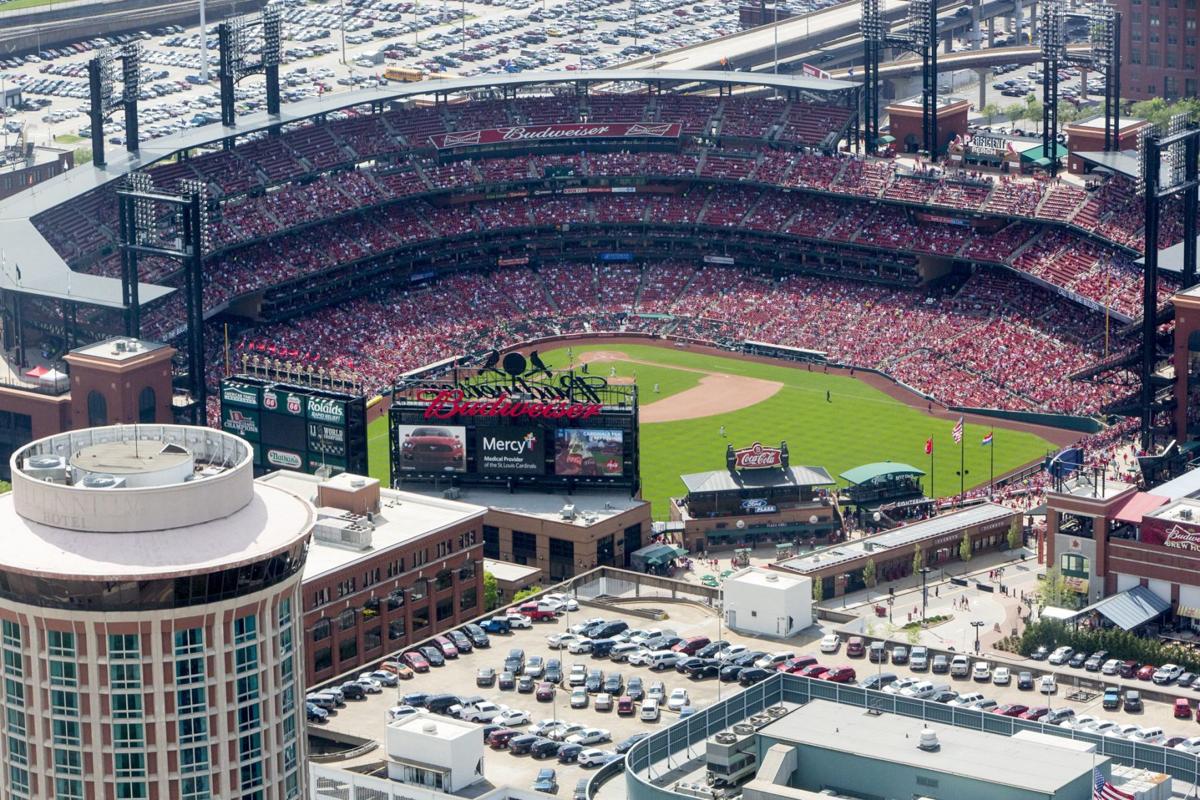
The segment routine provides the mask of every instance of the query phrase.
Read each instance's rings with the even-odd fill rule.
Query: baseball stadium
[[[82,344],[124,335],[172,345],[173,412],[222,426],[219,384],[240,373],[367,398],[368,472],[394,484],[395,424],[386,414],[399,384],[414,377],[494,371],[499,355],[520,351],[547,375],[588,375],[629,391],[636,418],[637,473],[627,485],[651,504],[654,519],[668,520],[684,474],[724,467],[728,449],[784,441],[792,461],[838,476],[861,465],[894,462],[916,474],[922,492],[946,505],[1038,490],[1042,462],[1069,444],[1102,458],[1136,434],[1140,316],[1144,291],[1144,201],[1127,175],[1097,172],[1087,186],[1034,174],[941,167],[862,152],[855,84],[820,78],[742,73],[585,71],[446,80],[338,94],[165,138],[94,170],[74,170],[0,205],[0,229],[22,257],[0,272],[11,361],[5,383],[18,386],[32,364],[51,364]],[[1157,244],[1169,248],[1183,238],[1182,205],[1167,203],[1162,212]],[[1177,405],[1169,398],[1152,409],[1154,441],[1169,439]],[[1153,285],[1158,307],[1168,310],[1179,285],[1167,272]],[[276,467],[305,467],[299,456],[269,462]]]

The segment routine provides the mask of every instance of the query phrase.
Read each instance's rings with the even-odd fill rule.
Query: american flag
[[[964,422],[961,416],[956,423],[953,429],[952,435],[955,443],[961,443],[963,438],[964,426]]]
[[[1125,792],[1117,789],[1106,781],[1099,768],[1093,768],[1094,787],[1092,796],[1094,800],[1134,800],[1134,795]]]

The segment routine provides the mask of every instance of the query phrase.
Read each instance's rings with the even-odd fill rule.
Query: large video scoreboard
[[[346,471],[367,475],[366,401],[364,396],[271,381],[249,376],[236,376],[222,381],[220,396],[221,429],[246,439],[253,448],[256,472],[262,473],[282,469],[312,473],[325,465],[337,473]]]
[[[540,365],[530,370],[524,356],[510,352],[500,364],[456,375],[448,381],[424,378],[401,382],[395,387],[389,414],[392,483],[446,479],[458,485],[495,485],[569,488],[578,484],[627,488],[634,494],[639,486],[637,395],[635,385],[609,383],[604,377],[576,370],[552,372],[533,352],[529,359]]]

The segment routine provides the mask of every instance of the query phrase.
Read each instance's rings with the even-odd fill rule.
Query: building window
[[[145,783],[141,782],[117,782],[117,800],[144,800],[147,796],[147,791]]]
[[[197,713],[205,710],[206,696],[204,688],[191,688],[187,689],[177,690],[177,713],[183,715]]]
[[[477,603],[477,589],[473,586],[463,590],[460,596],[460,607],[462,610],[473,609]]]
[[[114,760],[116,778],[129,778],[146,777],[145,757],[144,753],[114,753]]]
[[[339,662],[347,662],[356,659],[358,652],[358,645],[356,637],[350,637],[339,641]]]
[[[112,726],[114,748],[119,749],[136,749],[144,747],[145,743],[144,732],[144,726],[140,723],[117,723]]]
[[[355,609],[345,609],[339,616],[339,630],[347,630],[354,627],[357,622],[357,617]]]
[[[251,614],[246,616],[235,619],[234,625],[235,643],[240,644],[255,640],[257,627],[255,615]]]
[[[485,558],[500,559],[499,538],[499,528],[489,525],[484,525],[482,528],[484,544],[484,554]]]
[[[138,406],[139,410],[138,414],[139,422],[145,424],[154,423],[157,417],[156,400],[156,394],[153,388],[149,387],[145,387],[139,394]]]
[[[205,677],[205,666],[203,657],[179,658],[175,664],[176,684],[181,686],[203,682]]]
[[[109,634],[108,639],[109,660],[117,660],[140,659],[141,655],[138,634]]]
[[[110,687],[116,689],[124,689],[139,688],[141,684],[141,663],[118,663],[109,665]],[[176,671],[177,681],[186,683],[190,681],[180,681],[180,666],[181,662],[176,662]],[[199,663],[200,674],[203,675],[203,658],[190,659]]]
[[[182,719],[178,721],[178,735],[180,744],[186,744],[205,741],[207,738],[207,718],[202,716],[188,719]]]
[[[405,635],[405,624],[403,619],[389,621],[388,628],[388,638],[390,642],[401,638]]]
[[[449,570],[441,570],[435,577],[435,591],[443,591],[452,587],[453,583],[453,573]]]
[[[106,398],[97,391],[93,390],[88,393],[87,400],[88,421],[89,427],[97,427],[108,425],[107,404]]]
[[[238,720],[238,728],[239,732],[245,732],[259,728],[261,724],[261,716],[259,704],[256,703],[251,705],[245,706],[237,710]]]
[[[79,723],[75,721],[67,720],[53,720],[52,728],[54,744],[58,745],[75,746],[79,746],[81,742]]]
[[[75,642],[75,637],[73,633],[56,631],[47,631],[48,647],[49,655],[53,657],[62,657],[71,658],[76,655]]]
[[[22,631],[21,626],[17,623],[6,620],[4,620],[2,625],[3,645],[7,647],[22,648]]]
[[[319,641],[329,637],[331,634],[331,627],[329,619],[320,619],[313,625],[313,637],[314,641]]]
[[[454,603],[453,598],[448,598],[438,602],[436,608],[437,621],[441,622],[451,618],[454,614]]]
[[[332,668],[332,659],[331,648],[326,647],[318,649],[314,652],[313,663],[314,672],[319,673]]]
[[[56,800],[84,800],[83,790],[81,781],[76,779],[55,778],[55,794]]]
[[[130,693],[131,694],[118,693],[113,695],[111,701],[113,719],[132,718],[136,718],[142,716],[142,695]]]
[[[72,661],[50,660],[49,664],[51,680],[51,685],[55,686],[72,687],[76,687],[78,682],[77,677],[77,665]]]
[[[190,628],[175,631],[174,640],[175,656],[203,652],[203,632],[201,628]]]
[[[412,612],[412,625],[414,632],[419,631],[429,626],[430,616],[429,608],[427,607],[416,609]]]
[[[364,653],[368,653],[382,646],[381,627],[377,626],[364,632],[363,637],[363,647]]]
[[[56,690],[50,690],[51,709],[53,714],[60,716],[75,717],[79,716],[78,697],[77,693],[72,691]]]

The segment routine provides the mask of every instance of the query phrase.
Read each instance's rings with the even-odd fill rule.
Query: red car
[[[824,677],[826,673],[830,672],[830,668],[817,664],[812,664],[801,669],[797,674],[803,677],[818,679]]]
[[[521,605],[517,611],[522,615],[529,617],[534,621],[557,619],[557,615],[551,610],[544,608],[540,608],[536,602],[532,602]]]
[[[777,670],[783,672],[798,673],[809,666],[815,665],[818,663],[816,658],[808,655],[802,655],[787,660],[778,665]]]
[[[1138,671],[1136,675],[1138,680],[1147,681],[1152,680],[1154,674],[1158,669],[1155,665],[1149,664],[1144,664]]]
[[[621,716],[626,716],[634,714],[636,710],[633,699],[627,695],[622,695],[617,702],[617,714]]]
[[[847,666],[839,666],[824,673],[821,677],[825,680],[838,683],[850,683],[856,680],[856,673],[853,667]]]
[[[1021,714],[1019,718],[1034,721],[1039,720],[1050,712],[1050,707],[1044,706],[1030,708],[1022,714]]]
[[[456,646],[447,638],[443,636],[434,636],[433,641],[434,645],[441,651],[444,657],[450,659],[458,657],[459,652]]]
[[[416,672],[421,673],[429,672],[430,668],[429,662],[420,653],[414,652],[407,652],[402,657],[402,661]]]
[[[676,644],[672,649],[673,651],[685,654],[690,656],[695,654],[696,652],[710,643],[710,638],[702,636],[692,636]]]
[[[1191,719],[1192,715],[1192,711],[1189,700],[1185,698],[1178,698],[1174,701],[1173,712],[1176,719]]]
[[[848,639],[846,650],[846,655],[850,657],[861,657],[865,655],[865,645],[862,637],[855,636]]]
[[[1010,717],[1019,717],[1028,711],[1028,707],[1021,704],[1009,703],[997,707],[993,709],[992,713]]]
[[[507,747],[509,740],[520,734],[520,731],[507,728],[502,728],[492,732],[488,737],[488,744],[495,749],[503,749]]]
[[[554,699],[555,688],[553,684],[547,681],[542,681],[537,687],[535,696],[537,700],[547,702]]]
[[[401,444],[403,467],[414,471],[463,471],[465,467],[465,449],[463,441],[448,428],[434,427],[417,427],[405,436]]]

